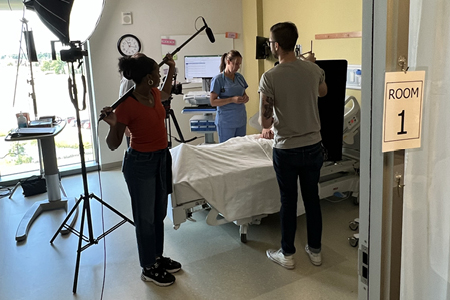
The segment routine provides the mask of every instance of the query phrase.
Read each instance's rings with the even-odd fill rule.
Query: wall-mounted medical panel
[[[355,89],[360,90],[361,88],[361,65],[348,65],[347,70],[347,79],[346,88],[349,89]]]

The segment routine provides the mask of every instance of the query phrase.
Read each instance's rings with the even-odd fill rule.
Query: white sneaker
[[[320,266],[322,264],[322,260],[321,253],[314,253],[309,250],[309,246],[307,245],[306,244],[305,250],[308,255],[310,260],[312,264],[316,266]]]
[[[283,254],[281,249],[277,250],[273,249],[270,249],[266,251],[266,253],[267,257],[276,263],[288,269],[294,269],[295,261],[294,263],[293,255],[287,256]]]

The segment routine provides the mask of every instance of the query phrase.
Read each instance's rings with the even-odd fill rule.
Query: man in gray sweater
[[[260,100],[260,119],[263,130],[263,137],[269,138],[273,133],[274,137],[273,162],[279,186],[281,198],[281,208],[280,212],[282,237],[280,250],[270,249],[266,251],[267,256],[273,261],[288,269],[293,269],[295,265],[293,255],[296,251],[294,244],[297,222],[298,178],[300,182],[300,188],[306,212],[307,226],[307,244],[305,249],[312,263],[317,266],[322,264],[321,251],[322,219],[318,191],[320,172],[323,162],[318,105],[318,98],[327,95],[327,88],[324,71],[315,64],[315,58],[312,52],[306,57],[296,58],[294,50],[298,36],[298,32],[295,24],[288,22],[272,25],[269,41],[271,51],[274,56],[279,59],[279,64],[262,75],[259,86]]]

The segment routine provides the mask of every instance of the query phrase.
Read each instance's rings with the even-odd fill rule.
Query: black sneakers
[[[142,271],[141,278],[143,281],[147,281],[152,282],[159,286],[168,286],[174,283],[175,281],[175,276],[167,272],[166,271],[160,264],[156,263],[155,264],[155,265],[148,269],[144,268]]]
[[[171,259],[170,258],[161,256],[160,258],[157,258],[156,263],[158,264],[169,273],[174,273],[178,272],[181,268],[181,264],[178,262]]]

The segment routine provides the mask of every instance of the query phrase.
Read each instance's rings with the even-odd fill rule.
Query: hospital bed
[[[181,144],[171,150],[173,161],[173,192],[170,196],[168,214],[173,223],[174,228],[178,229],[182,223],[192,219],[194,212],[201,210],[209,210],[206,220],[207,225],[219,225],[232,222],[239,226],[240,230],[241,241],[246,243],[249,224],[259,224],[262,218],[270,214],[280,212],[280,195],[272,160],[272,154],[273,140],[259,138],[259,135],[249,135],[231,139],[224,143],[216,144],[197,145]],[[356,149],[348,155],[344,152],[341,160],[337,162],[325,161],[321,171],[321,176],[319,186],[319,195],[321,199],[341,193],[350,193],[357,197],[359,193],[359,156]],[[348,97],[345,104],[353,103],[350,109],[346,109],[344,117],[344,140],[351,141],[359,125],[359,107],[355,98]],[[304,214],[303,201],[299,192],[298,215]]]

